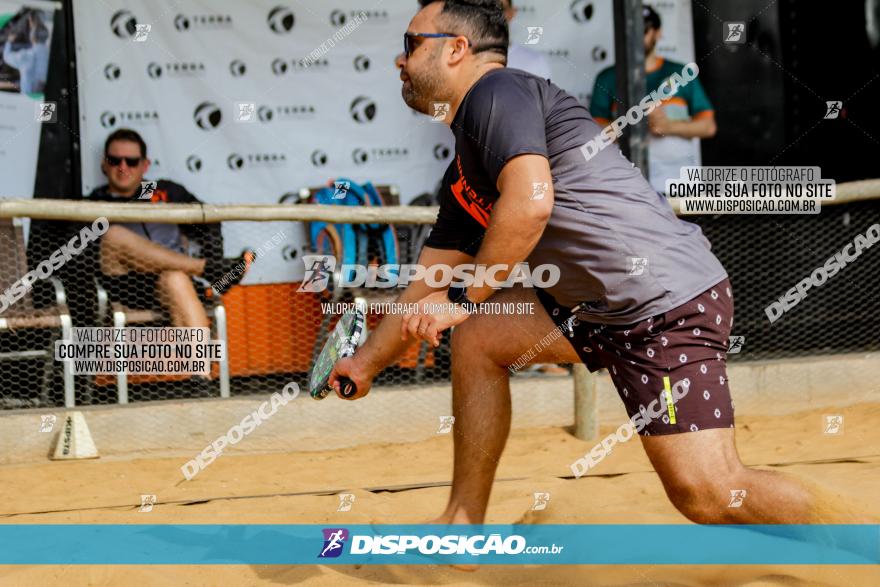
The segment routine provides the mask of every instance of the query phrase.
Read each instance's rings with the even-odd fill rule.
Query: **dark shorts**
[[[113,276],[101,275],[101,283],[107,291],[111,302],[118,302],[130,308],[137,309],[151,309],[161,306],[155,289],[158,275],[154,274],[131,272],[123,275]]]
[[[733,318],[733,298],[729,281],[725,279],[689,301],[669,311],[628,326],[610,326],[577,321],[569,309],[561,306],[545,291],[536,290],[542,305],[567,338],[589,370],[607,369],[631,419],[640,412],[648,424],[640,433],[644,435],[662,435],[734,426],[734,410],[727,381],[726,357]],[[681,398],[671,402],[674,409],[668,410],[666,398],[673,395],[665,390],[677,385],[676,391],[688,390]],[[659,399],[662,410],[650,404]],[[663,416],[646,418],[645,414],[659,414]]]

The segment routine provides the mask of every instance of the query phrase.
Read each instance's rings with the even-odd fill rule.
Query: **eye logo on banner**
[[[238,170],[244,167],[244,158],[238,154],[232,153],[227,159],[227,164],[230,169],[234,170]]]
[[[592,2],[585,0],[573,0],[570,6],[571,15],[576,22],[585,23],[592,19],[594,10]]]
[[[174,24],[175,28],[179,31],[187,31],[190,27],[190,21],[185,15],[179,14],[174,18]]]
[[[375,118],[376,112],[376,105],[373,100],[365,96],[357,96],[352,102],[350,106],[350,114],[355,121],[362,124],[370,122]]]
[[[369,158],[367,152],[360,148],[356,148],[352,153],[352,158],[356,165],[362,165],[367,163]]]
[[[328,155],[324,151],[320,150],[314,150],[311,155],[311,162],[313,166],[318,167],[322,167],[326,165],[328,161]]]
[[[190,155],[186,160],[186,166],[189,171],[193,173],[196,173],[200,171],[202,167],[202,160],[198,156],[194,155]]]
[[[127,10],[120,10],[112,15],[110,24],[112,32],[118,37],[124,39],[129,39],[135,36],[137,20],[133,13]]]
[[[341,10],[336,9],[331,12],[330,17],[330,21],[332,25],[338,27],[344,25],[347,20],[346,14]]]
[[[113,113],[109,112],[103,112],[100,117],[100,122],[103,128],[112,128],[116,123],[116,117]]]
[[[147,71],[149,77],[153,79],[157,79],[161,77],[162,73],[162,67],[158,63],[152,62],[148,64]]]
[[[279,198],[278,203],[281,204],[292,204],[299,203],[301,200],[300,194],[297,192],[286,192]]]
[[[354,62],[354,69],[359,72],[364,72],[370,69],[370,60],[366,55],[362,55],[362,54],[355,57]]]
[[[274,113],[271,107],[265,106],[260,106],[257,112],[259,120],[262,122],[267,122],[271,121],[274,116]]]
[[[270,29],[277,34],[283,34],[291,31],[295,23],[294,13],[287,7],[281,6],[277,6],[270,11],[267,17],[267,21]]]
[[[211,130],[217,128],[220,124],[222,120],[222,113],[219,107],[214,102],[201,102],[196,108],[193,115],[194,122],[201,130]]]
[[[246,64],[242,61],[238,59],[234,59],[230,64],[229,69],[233,77],[239,77],[243,76],[246,72]]]
[[[287,62],[283,59],[277,58],[272,61],[271,66],[272,72],[276,75],[282,75],[286,73],[288,68]]]
[[[119,65],[114,63],[110,63],[105,66],[104,71],[104,75],[107,80],[112,81],[118,80],[121,74],[121,70]]]
[[[604,62],[607,58],[607,50],[602,47],[597,45],[593,48],[592,53],[592,58],[594,62]]]
[[[441,144],[436,144],[433,151],[435,159],[442,161],[448,159],[451,154],[451,149],[447,145]]]

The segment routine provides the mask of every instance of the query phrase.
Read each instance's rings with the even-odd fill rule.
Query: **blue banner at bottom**
[[[773,564],[818,565],[880,564],[880,525],[754,525],[732,526],[654,525],[233,525],[23,525],[0,525],[0,564],[444,564],[658,564],[681,565],[704,564]]]

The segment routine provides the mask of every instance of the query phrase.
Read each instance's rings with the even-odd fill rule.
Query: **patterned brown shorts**
[[[566,336],[590,371],[607,369],[631,419],[640,412],[648,424],[640,433],[644,435],[663,435],[734,426],[734,410],[727,381],[726,362],[729,335],[733,320],[733,298],[729,281],[725,279],[689,301],[669,311],[629,326],[611,326],[577,321],[569,309],[559,305],[546,292],[536,290],[545,309]],[[676,399],[671,395],[672,386],[676,386],[676,398],[685,393],[678,401],[667,402],[666,398]],[[658,399],[661,409],[651,403]],[[673,409],[666,408],[672,402]]]

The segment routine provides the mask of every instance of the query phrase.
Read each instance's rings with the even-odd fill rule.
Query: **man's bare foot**
[[[453,514],[445,513],[430,521],[425,522],[426,524],[437,525],[454,525],[465,524],[470,525],[472,523],[464,512],[458,511]],[[473,564],[451,564],[450,567],[460,571],[473,572],[479,570],[479,565]]]

